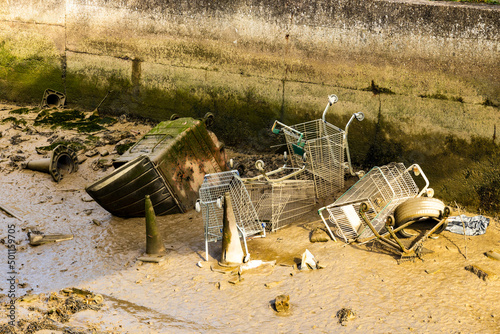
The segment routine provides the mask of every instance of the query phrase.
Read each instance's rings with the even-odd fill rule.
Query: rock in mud
[[[328,236],[326,232],[321,228],[317,227],[311,232],[310,236],[310,240],[312,243],[319,242],[327,242],[328,240]]]
[[[347,321],[354,319],[356,316],[355,312],[351,309],[349,308],[341,308],[337,313],[336,315],[339,320],[339,322],[342,326],[346,326],[347,325]]]
[[[290,301],[289,295],[280,295],[275,298],[275,303],[274,303],[276,311],[279,313],[286,312],[288,312],[290,308],[290,306],[289,299]]]
[[[98,150],[94,149],[92,150],[88,151],[84,154],[86,155],[84,156],[91,157],[95,156],[99,154]]]
[[[9,158],[12,162],[16,162],[25,161],[26,159],[26,157],[21,155],[12,155],[14,156],[10,156]]]

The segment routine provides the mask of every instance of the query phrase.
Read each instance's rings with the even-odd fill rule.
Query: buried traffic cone
[[[145,195],[145,206],[146,228],[146,255],[138,258],[138,260],[145,262],[154,262],[159,263],[165,259],[165,249],[157,228],[156,222],[156,218],[153,206],[149,195]]]
[[[239,237],[238,231],[236,223],[236,219],[233,208],[231,196],[227,192],[224,196],[223,225],[222,250],[220,264],[223,265],[243,264],[244,255],[242,247],[240,242]]]
[[[56,182],[59,182],[63,177],[63,175],[72,173],[78,170],[78,161],[77,154],[70,148],[64,145],[58,145],[50,154],[50,158],[45,158],[34,160],[28,162],[23,164],[23,168],[42,172],[49,173]]]

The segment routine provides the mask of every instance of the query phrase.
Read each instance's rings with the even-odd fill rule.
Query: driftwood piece
[[[465,267],[465,269],[473,273],[485,281],[490,281],[497,280],[497,275],[491,271],[485,270],[476,265],[469,265]]]
[[[495,260],[500,261],[500,251],[494,250],[490,250],[492,251],[488,251],[484,254],[488,257]]]
[[[7,207],[6,205],[2,204],[0,206],[0,211],[4,212],[7,216],[15,218],[21,221],[23,220],[15,213],[14,213],[12,209]]]

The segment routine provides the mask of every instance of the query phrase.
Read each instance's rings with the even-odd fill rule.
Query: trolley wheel
[[[229,166],[232,170],[234,167],[234,160],[231,158],[229,161]]]
[[[255,164],[255,167],[260,171],[262,171],[263,170],[265,165],[263,161],[261,160],[257,160]]]
[[[393,215],[389,215],[386,219],[386,225],[390,226],[394,226],[395,224],[395,219]]]
[[[288,159],[287,153],[285,150],[283,154],[284,155],[283,158],[285,163],[286,163]]]
[[[195,208],[196,212],[199,212],[197,213],[201,212],[201,207],[200,200],[197,200],[195,204]]]
[[[401,204],[395,209],[394,214],[396,226],[400,226],[408,222],[419,220],[423,218],[430,218],[438,220],[442,217],[445,210],[445,204],[440,200],[435,198],[421,197],[409,199]],[[400,237],[407,238],[411,237],[414,235],[403,229],[397,232]],[[443,224],[439,229],[434,232],[434,234],[441,233],[446,228],[446,224]]]

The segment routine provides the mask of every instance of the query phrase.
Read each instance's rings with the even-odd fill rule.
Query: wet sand
[[[309,238],[311,230],[322,225],[315,210],[281,230],[247,242],[253,260],[276,261],[276,266],[256,269],[242,274],[244,280],[235,285],[229,283],[233,276],[212,270],[220,256],[221,242],[209,244],[209,261],[205,261],[205,248],[202,216],[193,210],[184,214],[156,217],[160,233],[167,250],[166,260],[159,264],[144,263],[135,260],[145,252],[145,218],[125,219],[114,217],[89,198],[83,188],[112,171],[94,170],[91,163],[96,159],[112,157],[91,157],[81,164],[78,172],[65,176],[61,182],[55,183],[49,174],[9,167],[9,157],[18,154],[24,155],[27,161],[40,158],[33,148],[47,144],[47,136],[27,136],[22,129],[13,129],[10,123],[0,124],[2,161],[0,167],[1,206],[6,207],[20,219],[13,218],[0,211],[0,239],[6,240],[8,224],[16,224],[18,283],[15,294],[42,294],[46,296],[70,286],[87,290],[105,297],[102,307],[99,311],[87,310],[75,313],[62,327],[69,327],[91,332],[122,333],[215,333],[238,332],[277,333],[302,332],[391,333],[500,333],[500,280],[484,281],[463,268],[471,263],[500,275],[500,262],[486,257],[483,252],[500,248],[500,223],[491,219],[486,235],[466,237],[445,231],[435,240],[427,240],[423,246],[430,251],[423,259],[398,264],[397,256],[376,244],[359,246],[338,242],[310,243]],[[26,234],[29,229],[42,231],[46,234],[73,234],[75,239],[33,247],[29,245]],[[318,270],[300,271],[293,267],[307,248],[326,267]],[[42,313],[28,309],[37,303],[18,302],[17,319],[36,320]],[[282,294],[289,295],[291,306],[289,314],[281,315],[274,310],[272,304],[275,297]],[[147,125],[126,122],[113,125],[112,129],[139,131],[138,137],[149,129]],[[351,308],[357,315],[341,326],[335,314],[342,308]],[[7,248],[1,245],[3,256],[0,281],[6,282],[8,269],[6,264]],[[21,134],[27,140],[13,146],[9,141],[14,134]],[[1,105],[0,118],[7,118],[10,106]],[[8,283],[1,283],[0,294],[7,294]],[[9,322],[5,312],[1,312],[0,324]],[[113,151],[114,145],[98,148]],[[68,131],[66,136],[78,135]],[[39,131],[51,131],[37,127]],[[3,295],[2,302],[9,300]]]

